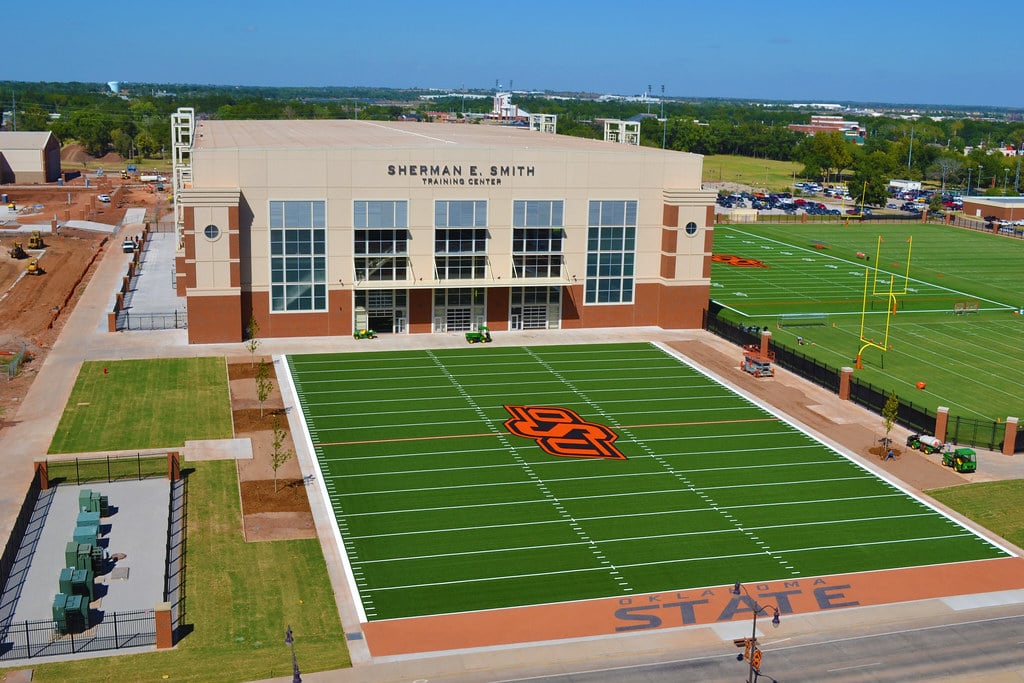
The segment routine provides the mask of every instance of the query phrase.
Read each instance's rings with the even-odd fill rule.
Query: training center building
[[[628,326],[700,328],[709,297],[715,192],[701,189],[702,156],[560,135],[504,125],[329,120],[287,121],[198,121],[176,120],[176,206],[179,238],[176,268],[178,294],[187,297],[189,341],[195,343],[242,341],[251,315],[259,324],[259,337],[348,335],[367,328],[381,334],[460,332],[486,325],[491,331]]]

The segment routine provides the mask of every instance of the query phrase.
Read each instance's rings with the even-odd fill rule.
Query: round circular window
[[[220,233],[219,228],[215,225],[210,224],[205,227],[203,233],[206,238],[211,241],[215,240],[219,237]]]
[[[687,235],[692,236],[696,234],[698,230],[698,227],[696,223],[691,221],[687,223],[685,227],[685,231]]]

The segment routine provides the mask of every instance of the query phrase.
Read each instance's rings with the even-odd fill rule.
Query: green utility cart
[[[946,451],[943,455],[943,466],[952,467],[956,472],[963,473],[971,473],[975,472],[977,467],[976,452],[970,448],[962,447],[950,451]]]
[[[492,340],[489,330],[486,326],[480,325],[476,331],[469,331],[465,333],[466,340],[471,344],[476,343],[490,343]]]

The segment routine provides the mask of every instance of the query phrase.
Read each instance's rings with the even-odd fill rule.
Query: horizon
[[[225,0],[188,13],[189,31],[160,27],[179,24],[166,6],[126,2],[116,18],[89,5],[75,4],[61,9],[60,36],[82,38],[85,47],[70,57],[67,50],[41,50],[38,31],[13,31],[6,35],[9,60],[4,78],[12,81],[215,85],[209,87],[345,88],[370,87],[401,90],[492,91],[499,85],[508,90],[619,95],[744,101],[871,104],[1024,109],[1024,93],[1016,87],[1024,78],[1022,60],[999,57],[1001,42],[979,28],[976,37],[987,41],[972,47],[971,34],[963,35],[962,7],[946,0],[929,3],[926,11],[869,0],[852,9],[824,4],[802,12],[792,8],[768,9],[749,0],[736,0],[725,15],[715,7],[658,0],[634,10],[609,1],[550,3],[543,16],[490,5],[436,6],[404,0],[354,9],[328,8],[309,0],[294,0],[285,11],[268,0]],[[45,21],[42,5],[11,6],[4,15],[8,26],[32,26]],[[999,24],[1013,28],[1024,21],[1024,4],[1000,8]],[[167,52],[158,52],[161,30],[166,34]],[[336,85],[375,82],[376,86]],[[957,38],[956,50],[945,44]]]

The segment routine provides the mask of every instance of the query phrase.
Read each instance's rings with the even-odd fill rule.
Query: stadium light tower
[[[661,116],[663,127],[663,133],[662,148],[665,149],[666,147],[666,122],[664,110],[665,86],[663,83],[661,86]]]

